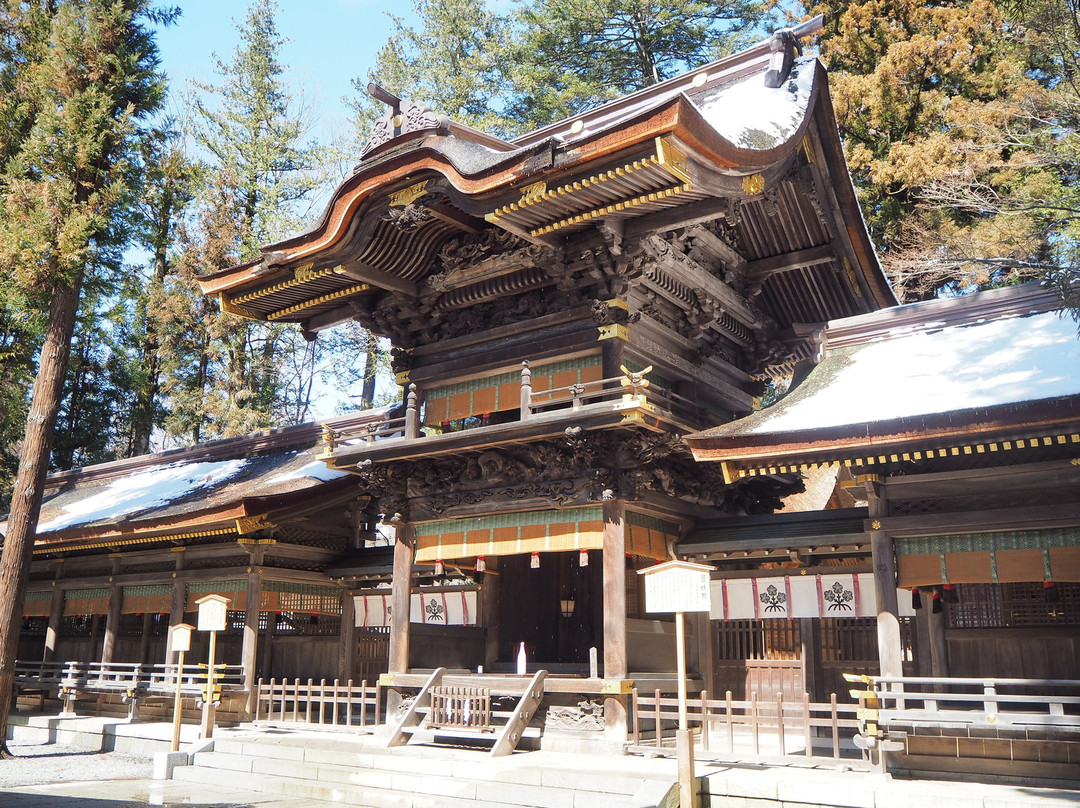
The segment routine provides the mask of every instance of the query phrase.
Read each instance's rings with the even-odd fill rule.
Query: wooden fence
[[[355,685],[351,679],[343,683],[336,679],[329,683],[323,678],[317,683],[310,679],[303,683],[300,679],[263,682],[259,679],[255,721],[289,722],[321,725],[364,726],[381,722],[383,708],[382,689],[378,684],[369,686],[366,679]]]
[[[688,727],[695,733],[698,755],[778,756],[785,757],[795,754],[802,757],[841,759],[842,741],[848,756],[862,757],[857,751],[852,751],[846,742],[858,732],[857,704],[837,704],[836,694],[832,694],[829,703],[813,703],[805,692],[799,700],[786,699],[781,692],[772,699],[759,699],[755,693],[747,700],[734,700],[729,690],[724,699],[709,699],[707,691],[702,691],[699,697],[687,700]],[[679,714],[677,697],[664,697],[658,689],[653,695],[643,695],[633,689],[632,745],[641,748],[661,749],[673,746]],[[800,745],[802,750],[790,752]]]

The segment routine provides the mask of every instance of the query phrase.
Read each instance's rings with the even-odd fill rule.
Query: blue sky
[[[300,92],[312,111],[312,125],[321,136],[345,125],[349,113],[341,97],[355,95],[349,80],[365,74],[374,63],[375,55],[390,35],[392,24],[386,10],[411,19],[412,3],[408,0],[390,3],[385,0],[279,0],[278,30],[290,40],[283,50],[282,61],[290,70],[289,80],[294,92]],[[175,0],[184,12],[177,23],[158,32],[158,42],[164,67],[169,76],[173,95],[183,93],[191,79],[214,83],[214,53],[226,63],[230,60],[238,41],[236,24],[246,17],[248,0]]]

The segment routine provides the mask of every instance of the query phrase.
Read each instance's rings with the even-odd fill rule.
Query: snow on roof
[[[38,534],[106,520],[112,520],[157,507],[190,494],[198,489],[213,487],[237,475],[249,463],[245,458],[221,461],[188,463],[176,463],[161,467],[135,472],[127,476],[111,480],[103,489],[87,497],[64,505],[59,515],[37,526]]]
[[[1080,345],[1075,324],[1057,311],[901,335],[866,344],[836,349],[793,393],[773,406],[758,413],[750,433],[761,433],[824,428],[1061,397],[1080,394]]]
[[[799,128],[806,116],[816,71],[816,57],[808,56],[795,60],[788,79],[781,87],[773,89],[765,87],[760,73],[753,74],[744,80],[690,96],[703,116],[718,133],[734,145],[745,149],[762,150],[774,148],[791,138]]]
[[[322,460],[315,460],[299,468],[275,476],[266,481],[268,485],[283,483],[306,478],[310,478],[326,482],[347,476],[347,472],[340,471],[329,467]]]

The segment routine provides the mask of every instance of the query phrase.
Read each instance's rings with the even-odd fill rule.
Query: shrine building
[[[391,341],[401,406],[50,476],[32,568],[23,656],[171,663],[165,628],[190,616],[193,601],[211,590],[231,598],[231,626],[222,639],[226,661],[243,664],[249,690],[257,678],[380,678],[394,700],[438,668],[485,677],[516,673],[522,647],[527,671],[546,670],[545,704],[561,716],[558,727],[615,743],[627,738],[629,689],[675,691],[673,622],[646,610],[638,571],[671,558],[712,564],[712,610],[688,621],[691,689],[725,692],[847,693],[839,673],[880,670],[877,615],[888,610],[901,622],[903,670],[1077,677],[1079,466],[1075,324],[1059,318],[1049,294],[1027,288],[898,308],[867,234],[843,156],[824,66],[780,37],[519,138],[503,141],[373,87],[387,104],[355,168],[308,231],[264,248],[258,259],[199,279],[225,311],[262,322],[291,324],[311,337],[350,320]],[[759,399],[794,373],[792,392],[764,410]],[[1050,583],[1062,604],[1053,618],[1042,607]],[[995,656],[988,650],[1007,635],[1011,653]],[[1073,365],[1048,364],[1061,351]]]

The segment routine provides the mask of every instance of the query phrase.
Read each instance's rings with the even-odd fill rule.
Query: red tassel
[[[921,594],[918,588],[911,589],[911,605],[913,610],[920,610],[922,606]]]

